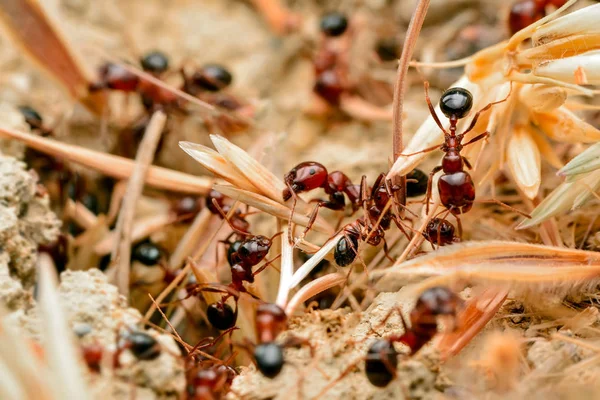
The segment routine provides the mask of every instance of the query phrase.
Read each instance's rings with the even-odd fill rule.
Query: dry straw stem
[[[289,220],[291,212],[290,208],[261,195],[236,188],[236,187],[224,185],[215,185],[214,189],[227,196],[264,212],[285,220]],[[336,231],[322,218],[317,218],[312,227],[315,231],[331,235]],[[306,227],[309,222],[309,217],[296,212],[293,216],[292,220],[295,224]]]
[[[30,58],[37,66],[49,76],[60,83],[74,99],[81,101],[88,109],[100,116],[105,105],[105,96],[101,92],[90,96],[88,90],[91,74],[86,70],[73,49],[69,47],[56,25],[50,19],[37,0],[2,0],[0,4],[0,20],[4,26],[5,30],[26,56]]]
[[[40,254],[38,260],[38,270],[40,274],[39,284],[40,296],[38,304],[40,311],[42,332],[47,363],[52,375],[51,384],[54,399],[80,399],[84,400],[90,398],[83,377],[77,350],[74,345],[72,332],[68,327],[66,317],[62,309],[56,289],[56,281],[55,268],[50,257],[46,254]]]
[[[396,162],[403,151],[403,112],[404,98],[408,82],[407,76],[409,64],[429,6],[430,0],[419,0],[410,21],[399,62],[398,71],[395,86],[392,109],[393,113],[393,151],[394,163]],[[395,196],[398,202],[403,205],[406,203],[406,180],[405,175],[397,172],[393,173],[391,169],[387,177],[393,182],[399,185],[399,189]],[[401,178],[395,178],[400,174]]]
[[[129,292],[130,258],[131,254],[131,243],[136,203],[143,190],[146,177],[149,167],[153,160],[156,149],[166,122],[166,116],[162,111],[157,111],[152,116],[139,147],[136,159],[136,165],[132,173],[122,205],[116,227],[117,237],[113,250],[111,259],[118,262],[115,277],[115,283],[118,288],[120,293],[127,296]]]
[[[177,269],[184,261],[187,257],[191,255],[197,243],[210,221],[213,214],[205,207],[201,212],[197,214],[189,228],[179,242],[176,248],[173,252],[169,260],[169,268],[173,270]]]
[[[134,243],[138,242],[149,236],[153,233],[158,231],[177,220],[175,216],[171,214],[158,214],[136,219],[131,234],[131,242]],[[94,252],[100,256],[106,255],[112,251],[119,240],[119,235],[116,229],[107,234],[103,239],[94,246]]]
[[[344,237],[344,233],[341,233],[332,238],[326,243],[309,259],[294,273],[289,283],[289,290],[294,288],[301,283],[301,282],[316,266],[335,246],[342,237]]]
[[[63,212],[64,216],[70,218],[75,221],[78,225],[86,230],[91,228],[97,225],[98,221],[98,217],[80,202],[75,202],[69,198],[66,203],[65,208]]]
[[[445,333],[436,344],[436,348],[440,351],[440,355],[442,359],[446,359],[459,353],[487,324],[496,314],[504,302],[508,294],[508,291],[496,288],[490,288],[480,294],[476,295],[466,303],[464,308],[457,316],[457,329],[451,332]]]
[[[135,167],[135,162],[129,159],[92,150],[79,146],[66,144],[61,142],[32,134],[0,127],[0,137],[17,140],[36,150],[49,155],[76,163],[95,170],[108,176],[119,179],[129,179]],[[211,189],[213,180],[205,177],[199,177],[160,167],[150,166],[146,181],[147,185],[160,189],[183,193],[198,194],[207,194]]]
[[[314,296],[328,289],[344,283],[347,279],[344,274],[336,273],[331,273],[312,281],[301,288],[292,298],[288,303],[285,309],[286,315],[293,315],[297,307],[305,301]]]
[[[283,230],[283,234],[281,236],[282,245],[281,254],[281,259],[280,278],[278,292],[276,299],[276,304],[284,309],[287,303],[290,289],[289,284],[292,278],[294,272],[293,253],[294,248],[288,239],[288,232],[289,226],[286,225]]]
[[[273,31],[279,35],[284,35],[296,30],[300,24],[300,17],[291,12],[282,4],[281,0],[249,0],[254,6],[263,16]]]
[[[600,275],[600,254],[595,252],[515,242],[497,241],[481,241],[447,246],[427,255],[408,261],[385,270],[372,272],[371,279],[379,280],[377,284],[381,290],[393,290],[408,278],[427,276],[439,278],[427,283],[432,285],[455,280],[466,280],[472,282],[512,286],[522,285],[528,289],[567,291],[579,286],[596,284]]]

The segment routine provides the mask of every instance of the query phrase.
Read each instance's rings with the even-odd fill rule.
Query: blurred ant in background
[[[513,3],[510,9],[508,20],[509,33],[512,35],[530,25],[541,19],[547,15],[547,7],[551,6],[555,8],[559,8],[565,4],[567,0],[518,0]]]

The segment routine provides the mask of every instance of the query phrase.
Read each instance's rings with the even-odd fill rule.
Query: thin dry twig
[[[143,189],[147,173],[150,165],[152,161],[166,121],[166,115],[161,111],[157,111],[152,116],[139,147],[138,153],[136,159],[136,166],[132,173],[122,205],[116,228],[118,239],[115,244],[111,259],[118,262],[115,278],[115,283],[121,294],[128,295],[129,291],[130,260],[131,252],[131,239],[136,203]]]
[[[173,252],[169,260],[169,268],[173,270],[177,269],[192,252],[194,247],[198,241],[199,238],[210,221],[212,214],[209,209],[205,208],[201,212],[197,214],[194,220],[184,235],[179,242],[176,248]]]
[[[287,304],[285,311],[288,316],[293,314],[295,310],[301,303],[314,296],[330,288],[341,284],[347,280],[346,276],[344,274],[336,273],[331,273],[319,278],[318,278],[302,287],[292,298]]]
[[[406,78],[410,61],[412,57],[413,51],[429,6],[430,0],[419,0],[412,17],[407,30],[407,34],[405,39],[401,56],[399,61],[398,72],[395,85],[393,104],[393,141],[394,161],[402,154],[403,148],[403,127],[402,123],[403,115],[404,97],[408,82]],[[396,193],[396,198],[400,205],[406,205],[406,177],[401,177],[398,179],[394,176],[395,184],[399,185],[399,189]]]
[[[17,140],[40,152],[88,167],[106,175],[119,179],[130,179],[136,163],[129,159],[96,151],[79,146],[62,143],[58,141],[41,137],[37,135],[0,127],[0,137]],[[214,180],[204,177],[199,177],[156,166],[150,166],[145,183],[153,187],[182,193],[201,194],[207,194],[211,189]]]

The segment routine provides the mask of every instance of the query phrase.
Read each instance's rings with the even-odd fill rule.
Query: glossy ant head
[[[178,200],[173,206],[173,210],[177,216],[189,216],[196,215],[200,210],[200,204],[199,199],[191,196],[187,196]]]
[[[235,256],[240,260],[239,262],[250,267],[256,265],[265,258],[269,251],[272,244],[271,239],[261,235],[257,235],[245,240],[239,245]]]
[[[164,255],[164,251],[160,247],[155,244],[151,242],[144,242],[139,244],[133,249],[132,254],[132,260],[138,261],[147,266],[152,266],[156,265],[160,262]]]
[[[100,82],[91,85],[90,90],[107,89],[105,88],[126,92],[133,92],[137,90],[140,80],[138,76],[132,73],[120,65],[112,63],[107,63],[102,65],[99,70]]]
[[[274,378],[279,374],[284,364],[284,359],[282,347],[273,341],[268,343],[263,343],[256,346],[254,352],[254,358],[260,372],[267,378]]]
[[[472,94],[464,88],[457,87],[455,88],[450,88],[443,93],[440,99],[440,108],[443,114],[448,118],[453,118],[460,119],[466,116],[472,108],[473,102]]]
[[[156,74],[161,74],[168,70],[169,66],[169,60],[167,56],[163,53],[159,51],[152,51],[140,58],[140,63],[144,71],[149,73]]]
[[[208,320],[212,326],[219,330],[223,331],[231,328],[235,326],[237,319],[237,306],[235,311],[228,304],[218,301],[220,302],[214,303],[209,305],[206,312]]]
[[[358,238],[353,235],[349,235],[340,238],[334,250],[334,259],[337,265],[341,267],[344,267],[351,264],[355,259],[357,255],[358,247]]]
[[[423,195],[427,192],[428,182],[428,176],[422,171],[418,169],[415,169],[406,175],[406,178],[410,180],[406,184],[406,193],[407,197],[415,197]]]
[[[337,12],[332,12],[323,16],[320,22],[320,26],[321,32],[325,35],[329,37],[336,37],[342,35],[346,31],[348,26],[348,22],[347,18],[343,13]]]
[[[153,360],[160,356],[161,352],[161,348],[158,342],[150,335],[144,332],[138,331],[130,332],[125,339],[125,347],[129,349],[138,360]]]
[[[18,107],[18,109],[24,118],[25,121],[29,126],[32,130],[42,129],[43,125],[43,119],[41,115],[33,108],[27,105],[23,105]]]
[[[365,372],[368,379],[374,386],[381,387],[385,387],[394,379],[398,355],[391,341],[381,339],[376,341],[369,347],[365,362]]]
[[[433,336],[437,331],[437,324],[436,317],[443,315],[455,316],[460,300],[451,290],[446,287],[439,286],[425,290],[419,297],[414,308],[410,314],[412,329],[416,332]]]
[[[321,187],[326,184],[328,176],[327,169],[322,164],[315,162],[302,162],[284,175],[284,182],[290,187],[286,187],[283,191],[283,197],[284,201],[289,200],[292,196],[290,189],[295,193],[298,193],[315,189]]]
[[[232,74],[224,67],[218,64],[206,64],[198,71],[193,74],[192,79],[193,84],[204,90],[212,92],[216,92],[226,88],[226,87],[230,86],[233,80]]]
[[[444,219],[435,218],[430,221],[425,230],[424,234],[427,240],[430,242],[441,246],[449,244],[454,241],[455,233],[455,227],[451,223]]]

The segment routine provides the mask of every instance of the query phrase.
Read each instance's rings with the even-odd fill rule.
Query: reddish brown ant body
[[[546,16],[546,6],[553,6],[557,8],[563,6],[566,2],[566,0],[517,0],[511,7],[508,19],[508,23],[510,34],[514,34],[524,28],[530,25]]]
[[[186,400],[217,400],[223,398],[228,393],[236,373],[229,367],[225,365],[215,365],[208,368],[197,366],[187,373],[187,383]]]
[[[400,335],[393,335],[385,339],[379,339],[370,345],[365,362],[365,371],[368,379],[375,387],[386,387],[395,377],[398,355],[392,343],[403,343],[409,347],[410,355],[415,354],[437,334],[438,327],[437,320],[438,316],[448,316],[455,317],[461,301],[452,291],[445,287],[433,287],[423,292],[418,299],[414,308],[410,314],[410,329],[400,313],[404,327],[404,333]],[[391,315],[391,312],[386,319]]]
[[[455,237],[455,227],[451,223],[444,219],[434,218],[428,224],[424,232],[424,235],[427,240],[433,244],[437,244],[439,246],[443,246],[455,242],[458,238]]]

